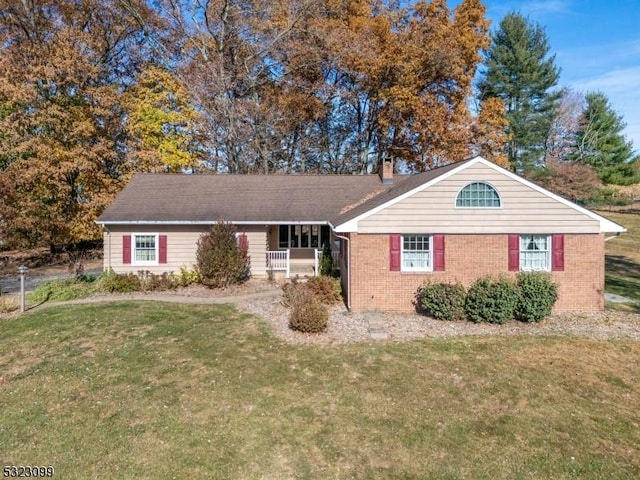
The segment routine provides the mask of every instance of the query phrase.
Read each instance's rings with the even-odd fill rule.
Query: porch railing
[[[279,271],[284,271],[287,279],[290,277],[290,251],[288,248],[287,250],[273,251],[266,251],[267,270],[268,272]]]

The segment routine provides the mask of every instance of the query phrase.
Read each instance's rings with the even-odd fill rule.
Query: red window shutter
[[[390,255],[390,271],[400,271],[401,263],[401,237],[398,233],[389,235]]]
[[[564,271],[564,235],[560,234],[552,235],[552,271]]]
[[[519,271],[520,266],[519,262],[520,236],[516,234],[510,234],[508,240],[508,267],[509,271]]]
[[[131,235],[125,235],[122,237],[123,241],[122,247],[123,253],[123,264],[131,264],[131,239],[132,239]]]
[[[445,235],[441,234],[433,235],[434,247],[434,271],[445,271]]]
[[[162,264],[166,264],[167,262],[167,235],[159,235],[159,263]]]

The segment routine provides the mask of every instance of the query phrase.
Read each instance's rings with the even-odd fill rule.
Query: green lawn
[[[634,207],[614,212],[600,212],[613,221],[622,225],[627,228],[626,232],[606,243],[606,291],[624,296],[635,300],[637,306],[640,310],[640,208]]]
[[[256,479],[436,478],[441,479],[636,479],[640,477],[640,342],[600,341],[575,338],[464,338],[420,341],[387,345],[378,343],[320,347],[286,345],[273,338],[262,321],[236,312],[229,306],[194,306],[141,302],[51,307],[0,322],[0,454],[3,464],[56,466],[55,478]]]

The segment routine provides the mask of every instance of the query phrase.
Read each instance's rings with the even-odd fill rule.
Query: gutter
[[[193,221],[184,220],[168,221],[151,221],[144,220],[140,221],[96,221],[96,223],[103,226],[108,225],[213,225],[219,222],[217,220]],[[229,221],[228,223],[235,225],[280,225],[284,224],[291,225],[329,225],[329,222],[317,220],[315,221],[306,221],[308,220],[296,221],[285,220],[281,221]]]

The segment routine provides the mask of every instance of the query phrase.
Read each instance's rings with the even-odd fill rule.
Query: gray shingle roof
[[[437,178],[451,170],[465,163],[470,160],[456,163],[441,167],[422,173],[409,176],[403,181],[394,183],[391,188],[350,210],[345,212],[342,212],[337,216],[332,217],[331,221],[334,226],[340,225],[396,198]]]
[[[345,205],[353,204],[368,195],[382,193],[387,189],[376,175],[356,176],[266,175],[195,175],[173,174],[137,174],[119,194],[115,200],[98,219],[98,223],[141,222],[214,222],[220,219],[235,222],[304,222],[325,221],[336,215]]]
[[[460,164],[459,163],[416,175],[408,176],[394,176],[393,185],[383,185],[378,175],[232,175],[136,174],[97,221],[104,224],[127,223],[213,223],[220,219],[233,222],[262,222],[269,223],[320,222],[329,221],[336,226],[411,190]]]

